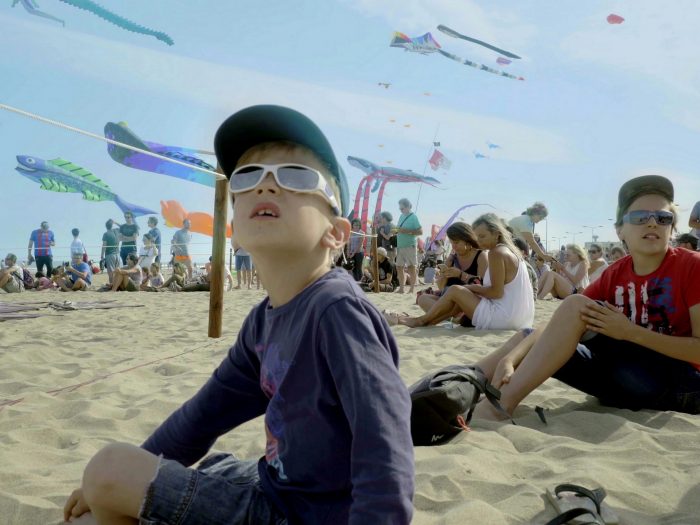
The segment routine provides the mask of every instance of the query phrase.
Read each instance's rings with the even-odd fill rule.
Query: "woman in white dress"
[[[607,267],[608,263],[604,258],[602,248],[597,244],[591,244],[588,250],[588,252],[590,263],[588,270],[589,283],[593,283],[600,277]]]
[[[588,273],[589,263],[585,253],[580,246],[573,244],[566,245],[566,263],[562,264],[557,261],[552,261],[552,270],[543,274],[539,288],[538,299],[544,299],[550,292],[554,298],[563,299],[573,294],[580,293],[589,285],[589,280]]]
[[[433,325],[443,319],[457,307],[469,318],[477,329],[518,329],[531,327],[534,320],[534,301],[529,277],[521,252],[514,246],[511,236],[502,221],[495,215],[490,213],[480,216],[473,224],[473,229],[480,247],[488,251],[488,265],[483,284],[453,285],[447,291],[424,315],[418,317],[400,316],[388,319],[410,327]]]

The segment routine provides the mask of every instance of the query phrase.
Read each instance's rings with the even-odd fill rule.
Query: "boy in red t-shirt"
[[[610,266],[583,294],[569,296],[556,311],[547,325],[532,332],[516,334],[504,347],[478,363],[502,393],[501,403],[510,414],[526,396],[549,377],[553,377],[597,398],[606,405],[637,410],[643,408],[700,414],[700,282],[696,277],[700,272],[700,253],[670,247],[670,240],[677,218],[673,204],[674,191],[670,181],[661,176],[649,175],[627,181],[619,191],[616,227],[619,238],[625,243],[630,254]],[[483,418],[499,419],[487,403],[477,408]]]

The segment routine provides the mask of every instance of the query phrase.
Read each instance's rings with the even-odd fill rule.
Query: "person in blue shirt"
[[[154,216],[150,216],[148,220],[148,225],[150,229],[148,233],[150,234],[153,242],[157,249],[157,254],[155,260],[156,263],[160,263],[161,259],[162,248],[161,233],[157,226],[158,224],[158,218]]]
[[[83,253],[76,252],[72,254],[71,264],[65,268],[66,278],[60,284],[61,290],[66,291],[75,291],[88,289],[91,284],[92,272],[89,264],[83,261]]]
[[[316,125],[297,111],[277,106],[252,106],[232,115],[219,129],[214,140],[218,163],[230,182],[237,240],[254,258],[268,296],[247,315],[235,343],[204,386],[151,434],[141,447],[110,443],[93,457],[84,471],[81,488],[73,492],[64,508],[65,518],[80,523],[121,524],[129,523],[226,524],[407,524],[411,522],[414,484],[413,448],[410,432],[410,396],[398,373],[398,346],[385,320],[349,275],[343,269],[331,269],[331,260],[349,239],[350,223],[340,214],[348,205],[347,184],[329,143]],[[219,437],[247,421],[264,414],[266,454],[257,461],[245,461],[228,454],[213,454],[201,461]]]

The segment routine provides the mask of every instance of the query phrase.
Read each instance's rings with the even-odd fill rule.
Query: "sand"
[[[140,444],[164,418],[202,385],[225,354],[249,309],[263,297],[263,292],[242,290],[225,294],[224,332],[222,339],[207,339],[208,293],[27,293],[14,295],[0,294],[0,301],[21,303],[62,300],[85,301],[115,300],[121,304],[144,307],[66,312],[39,311],[44,317],[0,323],[0,524],[61,524],[63,504],[71,490],[78,487],[85,463],[100,448],[113,440]],[[544,496],[547,489],[564,482],[606,487],[609,501],[625,524],[700,524],[700,418],[682,414],[610,409],[552,379],[527,398],[516,415],[519,426],[473,421],[474,428],[444,446],[416,448],[415,524],[542,524],[556,514]],[[513,332],[480,332],[440,326],[420,329],[393,328],[401,350],[401,375],[409,385],[427,372],[443,365],[473,362],[504,342]],[[214,447],[249,459],[261,456],[265,443],[261,417],[220,438]],[[369,296],[378,307],[418,312],[409,295],[383,294]],[[537,304],[537,321],[548,320],[559,302],[544,301]],[[548,425],[542,424],[533,411],[536,404],[547,408]]]

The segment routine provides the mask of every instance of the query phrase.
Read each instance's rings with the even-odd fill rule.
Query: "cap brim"
[[[254,146],[266,142],[287,141],[302,145],[310,149],[328,166],[330,173],[337,182],[340,192],[341,205],[344,213],[347,211],[348,197],[347,181],[329,142],[319,128],[305,115],[286,107],[271,105],[259,105],[243,109],[232,115],[221,124],[215,136],[214,144],[217,160],[225,175],[229,177],[243,154]]]

